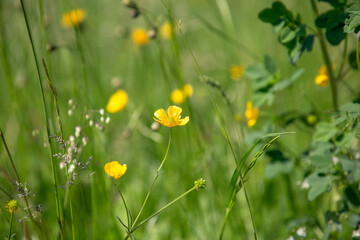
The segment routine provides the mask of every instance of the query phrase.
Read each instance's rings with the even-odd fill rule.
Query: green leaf
[[[273,92],[269,91],[270,92],[257,92],[253,94],[252,100],[254,107],[259,107],[265,104],[266,102],[269,106],[270,105],[273,103],[275,97]]]
[[[348,58],[349,64],[353,71],[354,70],[358,70],[356,58],[356,52],[355,50],[351,52],[348,56]],[[359,58],[360,60],[360,55]]]
[[[317,173],[313,173],[315,174],[310,175],[308,179],[308,180],[310,187],[308,194],[308,200],[311,201],[312,201],[318,197],[318,196],[327,191],[330,190],[331,184],[331,180],[329,176],[320,177]]]
[[[355,103],[349,102],[351,103],[347,103],[341,106],[340,110],[343,115],[345,115],[353,120],[354,120],[359,116],[360,104],[356,103]]]
[[[248,78],[256,80],[259,79],[266,77],[270,75],[269,73],[263,64],[259,63],[255,63],[248,66],[245,70],[245,76],[250,77]]]
[[[360,204],[360,199],[359,194],[360,194],[358,190],[356,188],[358,187],[355,187],[347,186],[344,192],[344,193],[346,197],[349,201],[350,202],[355,206],[359,206]]]
[[[297,32],[293,30],[290,27],[286,26],[288,27],[284,27],[281,33],[280,37],[280,41],[283,43],[287,43],[295,39],[297,35]]]
[[[283,80],[275,84],[272,89],[274,91],[279,91],[289,87],[294,82],[305,72],[305,70],[304,68],[300,68],[302,69],[297,70],[289,79]]]
[[[332,28],[327,28],[325,34],[328,41],[331,45],[335,46],[339,44],[344,39],[346,35],[344,32],[344,26],[343,24],[339,24]]]
[[[313,141],[317,141],[324,142],[328,141],[333,137],[336,135],[337,131],[338,131],[336,127],[330,123],[326,122],[320,122],[316,127],[317,129],[314,135],[313,136]]]
[[[279,15],[275,13],[273,9],[267,8],[265,9],[259,13],[258,18],[262,21],[268,23],[272,23],[270,24],[274,25],[279,22]]]
[[[270,73],[275,74],[277,70],[276,66],[274,62],[270,56],[266,55],[265,55],[264,59],[264,63],[266,70]]]
[[[265,176],[267,179],[271,179],[281,174],[286,174],[290,173],[293,169],[294,165],[294,162],[289,160],[288,161],[282,162],[278,162],[270,163],[265,166]]]
[[[332,157],[329,151],[326,151],[324,154],[320,155],[313,155],[309,157],[310,162],[315,166],[316,172],[325,172],[332,168],[333,163],[332,158]]]
[[[344,32],[349,33],[355,33],[359,32],[360,28],[360,2],[354,2],[345,12],[349,14],[348,18],[346,18],[344,28]]]
[[[348,133],[344,133],[344,135],[342,139],[340,140],[342,141],[336,142],[336,144],[338,147],[343,149],[346,150],[350,148],[352,144],[353,140],[355,136],[355,133],[353,132],[346,132]]]

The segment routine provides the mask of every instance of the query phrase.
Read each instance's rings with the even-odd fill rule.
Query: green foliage
[[[252,86],[254,93],[252,99],[252,101],[255,107],[259,107],[265,104],[269,105],[273,104],[276,93],[284,90],[288,88],[304,73],[305,69],[300,69],[294,72],[292,76],[286,79],[280,79],[280,72],[277,68],[274,62],[270,57],[266,55],[263,63],[256,63],[248,66],[245,71],[245,75],[252,80]]]
[[[344,28],[343,27],[344,32],[349,33],[358,33],[360,29],[360,2],[355,2],[348,8],[347,8],[345,12],[349,15],[348,16],[345,21]]]
[[[279,42],[287,48],[291,63],[295,64],[295,62],[299,59],[303,52],[312,50],[314,36],[306,34],[306,29],[305,25],[301,23],[300,15],[294,16],[292,12],[286,9],[285,5],[279,1],[273,3],[271,8],[267,8],[263,10],[259,13],[259,19],[264,22],[272,24],[275,32],[279,37]]]

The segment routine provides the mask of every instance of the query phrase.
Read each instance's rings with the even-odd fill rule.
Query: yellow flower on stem
[[[142,46],[148,43],[149,39],[149,37],[145,29],[139,28],[135,29],[134,29],[132,33],[132,39],[135,44],[139,46]]]
[[[233,65],[229,68],[230,78],[235,81],[236,81],[240,80],[244,73],[245,69],[245,65],[235,66],[237,65]]]
[[[167,112],[163,109],[162,108],[157,110],[154,114],[155,117],[153,119],[162,125],[170,128],[176,126],[182,126],[188,123],[189,119],[189,117],[188,116],[182,119],[181,118],[181,114],[182,110],[180,107],[174,106],[170,106],[167,111]]]
[[[67,28],[69,28],[73,25],[72,24],[76,27],[78,27],[83,23],[87,16],[86,12],[84,10],[80,9],[75,9],[63,14],[62,19],[62,25]]]
[[[106,109],[109,113],[115,113],[124,109],[126,105],[128,100],[128,96],[126,92],[124,90],[120,89],[111,96],[107,104]]]
[[[179,89],[175,89],[171,94],[171,101],[176,104],[180,104],[184,102],[185,100],[185,96],[183,92]]]
[[[9,200],[11,201],[7,201],[6,207],[9,212],[12,213],[17,211],[18,209],[18,201],[16,200]]]
[[[328,75],[317,75],[315,79],[315,83],[320,86],[323,87],[327,85],[329,81],[329,79]]]
[[[259,115],[259,109],[257,108],[253,108],[251,100],[246,103],[246,107],[245,116],[247,120],[247,123],[248,127],[251,127],[255,125]]]
[[[166,22],[161,26],[160,31],[161,37],[166,40],[167,40],[171,39],[172,35],[172,27],[169,22]]]
[[[106,163],[104,167],[105,172],[111,177],[115,178],[113,179],[118,179],[124,175],[126,173],[127,169],[127,165],[125,164],[122,165],[116,161],[111,161],[113,162]]]

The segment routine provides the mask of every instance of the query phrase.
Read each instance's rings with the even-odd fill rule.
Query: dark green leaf
[[[358,70],[356,59],[356,51],[353,51],[349,54],[348,59],[349,63],[352,69],[354,70]],[[360,59],[360,56],[359,57]]]
[[[347,186],[347,187],[344,192],[346,197],[351,203],[352,204],[356,206],[359,206],[360,204],[360,199],[359,194],[360,194],[358,190],[357,191],[356,187]]]
[[[312,201],[313,200],[323,193],[329,190],[331,186],[331,180],[329,176],[321,177],[316,173],[313,174],[308,177],[309,186],[310,184],[310,189],[308,193],[308,200]]]
[[[342,24],[338,24],[338,25],[332,28],[327,28],[325,34],[328,41],[331,45],[335,46],[339,44],[344,39],[346,35],[344,32],[344,25]]]

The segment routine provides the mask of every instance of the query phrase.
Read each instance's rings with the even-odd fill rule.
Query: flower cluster
[[[193,89],[192,85],[186,83],[182,89],[176,89],[172,92],[170,98],[171,96],[171,101],[176,104],[180,104],[184,102],[186,99],[187,98],[192,96],[193,94]]]
[[[326,66],[324,65],[322,65],[318,73],[318,74],[315,79],[315,83],[320,86],[323,87],[327,85],[329,81],[329,78]]]
[[[80,9],[75,9],[68,12],[64,13],[62,17],[62,25],[67,28],[71,28],[73,24],[75,27],[79,27],[85,20],[87,16],[86,12],[84,10]]]
[[[251,127],[255,125],[259,115],[259,109],[257,108],[253,108],[251,100],[246,103],[246,107],[245,116],[247,120],[247,123],[248,127]]]
[[[125,164],[122,165],[116,161],[114,161],[107,163],[104,167],[105,171],[109,176],[115,178],[113,179],[118,179],[124,175],[126,173],[127,169],[127,165]]]
[[[229,68],[230,78],[235,81],[236,81],[240,80],[244,73],[245,69],[245,65],[239,65],[241,66],[233,65]]]
[[[155,117],[153,119],[162,125],[170,128],[176,126],[182,126],[188,123],[189,119],[189,117],[188,116],[182,119],[181,118],[181,114],[182,110],[180,107],[174,106],[169,106],[167,112],[163,109],[162,108],[157,110],[154,114]]]
[[[14,200],[7,201],[6,208],[9,212],[10,213],[15,213],[18,209],[18,201],[13,199]]]

